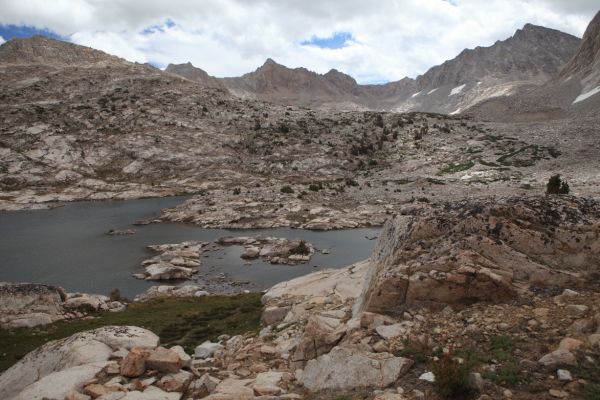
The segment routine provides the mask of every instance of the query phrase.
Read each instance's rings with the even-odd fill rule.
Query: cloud
[[[528,22],[557,29],[580,36],[598,7],[597,0],[487,0],[391,0],[372,2],[366,7],[364,0],[345,0],[342,7],[337,0],[207,0],[192,2],[185,0],[64,0],[3,0],[0,24],[18,24],[46,28],[77,43],[97,48],[133,61],[148,62],[161,66],[190,61],[215,76],[237,76],[255,69],[269,57],[290,67],[303,66],[323,74],[332,68],[351,74],[361,83],[396,80],[423,73],[430,67],[452,58],[465,48],[490,45],[511,35]]]

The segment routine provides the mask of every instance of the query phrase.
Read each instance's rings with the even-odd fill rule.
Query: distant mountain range
[[[582,39],[559,31],[529,24],[520,29],[511,37],[490,46],[464,50],[457,57],[431,69],[415,79],[408,78],[380,85],[360,85],[352,77],[334,69],[322,75],[303,68],[288,68],[270,59],[257,69],[240,77],[216,78],[189,63],[177,65],[171,64],[164,71],[154,70],[159,74],[185,80],[203,87],[217,89],[242,99],[266,101],[281,105],[338,110],[367,110],[400,112],[419,111],[453,114],[469,113],[484,119],[518,120],[554,118],[570,114],[597,112],[600,107],[600,81],[600,12],[591,22]],[[134,65],[114,56],[89,48],[38,36],[27,39],[13,39],[0,46],[0,64],[84,65],[92,63]]]
[[[407,78],[382,85],[360,85],[350,76],[333,69],[322,75],[303,68],[290,69],[269,59],[255,71],[239,77],[217,79],[190,64],[170,65],[166,70],[203,84],[215,85],[219,81],[234,95],[242,98],[257,99],[288,105],[355,110],[424,111],[446,113],[458,113],[486,99],[515,93],[521,88],[540,84],[558,75],[563,67],[574,55],[581,42],[579,38],[553,29],[527,24],[512,36],[489,47],[479,47],[461,52],[457,57],[431,69],[415,79]]]

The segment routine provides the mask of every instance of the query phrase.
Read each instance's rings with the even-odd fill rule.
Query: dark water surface
[[[45,283],[62,286],[69,291],[108,294],[112,288],[119,288],[122,294],[131,297],[149,287],[160,283],[137,280],[130,274],[143,271],[140,262],[154,254],[144,247],[153,244],[176,243],[188,240],[212,241],[221,236],[230,235],[268,235],[292,238],[301,238],[313,244],[320,249],[327,248],[331,253],[327,255],[317,253],[308,264],[294,266],[272,265],[259,261],[246,266],[240,257],[242,247],[228,247],[222,251],[206,253],[209,258],[201,257],[200,274],[208,269],[222,271],[234,280],[251,281],[255,289],[264,289],[278,282],[306,274],[324,268],[338,268],[368,258],[376,242],[365,237],[377,236],[379,229],[369,228],[339,231],[319,232],[289,229],[233,230],[205,229],[183,224],[165,223],[142,226],[131,226],[135,220],[150,218],[161,209],[181,204],[183,197],[125,201],[81,202],[68,204],[57,209],[13,212],[0,212],[0,281]],[[111,229],[134,229],[137,234],[126,236],[110,236],[105,233]]]

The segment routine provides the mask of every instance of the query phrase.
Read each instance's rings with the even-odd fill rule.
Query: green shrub
[[[485,379],[490,380],[498,384],[513,386],[524,381],[525,377],[520,369],[516,363],[511,361],[502,366],[497,367],[495,371],[487,371],[483,372],[482,377]]]
[[[290,254],[306,255],[310,254],[310,248],[309,248],[304,240],[301,240],[297,246],[291,249],[290,250]]]
[[[432,369],[435,377],[434,388],[439,395],[444,398],[451,399],[468,397],[472,390],[469,384],[469,375],[474,366],[471,360],[464,360],[462,363],[454,358],[452,349],[447,353],[445,353],[439,361],[433,364]]]
[[[288,126],[284,123],[282,123],[279,127],[279,131],[284,134],[289,133],[290,130]]]
[[[321,182],[317,183],[314,183],[309,185],[309,190],[317,192],[323,189],[323,186]]]
[[[234,188],[233,190],[233,194],[236,195],[242,194],[241,193],[241,189],[239,188]]]
[[[345,182],[346,186],[355,186],[353,187],[359,186],[358,182],[351,178],[346,178]]]
[[[294,193],[294,191],[289,185],[285,185],[280,189],[281,193],[285,193],[290,194]]]
[[[568,183],[566,181],[562,180],[559,174],[556,174],[551,177],[548,182],[546,188],[546,194],[568,194],[570,190]]]

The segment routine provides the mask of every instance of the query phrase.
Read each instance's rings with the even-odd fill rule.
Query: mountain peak
[[[125,62],[122,59],[91,48],[39,35],[35,35],[28,38],[13,38],[0,46],[0,62],[4,63],[19,64],[80,64],[93,63],[103,61],[116,61]]]
[[[278,66],[281,64],[279,64],[274,60],[271,58],[267,58],[263,65],[264,66]]]
[[[181,64],[169,64],[165,70],[167,72],[178,75],[207,87],[222,88],[224,87],[216,77],[210,76],[207,72],[200,68],[196,67],[189,61],[187,63]]]

